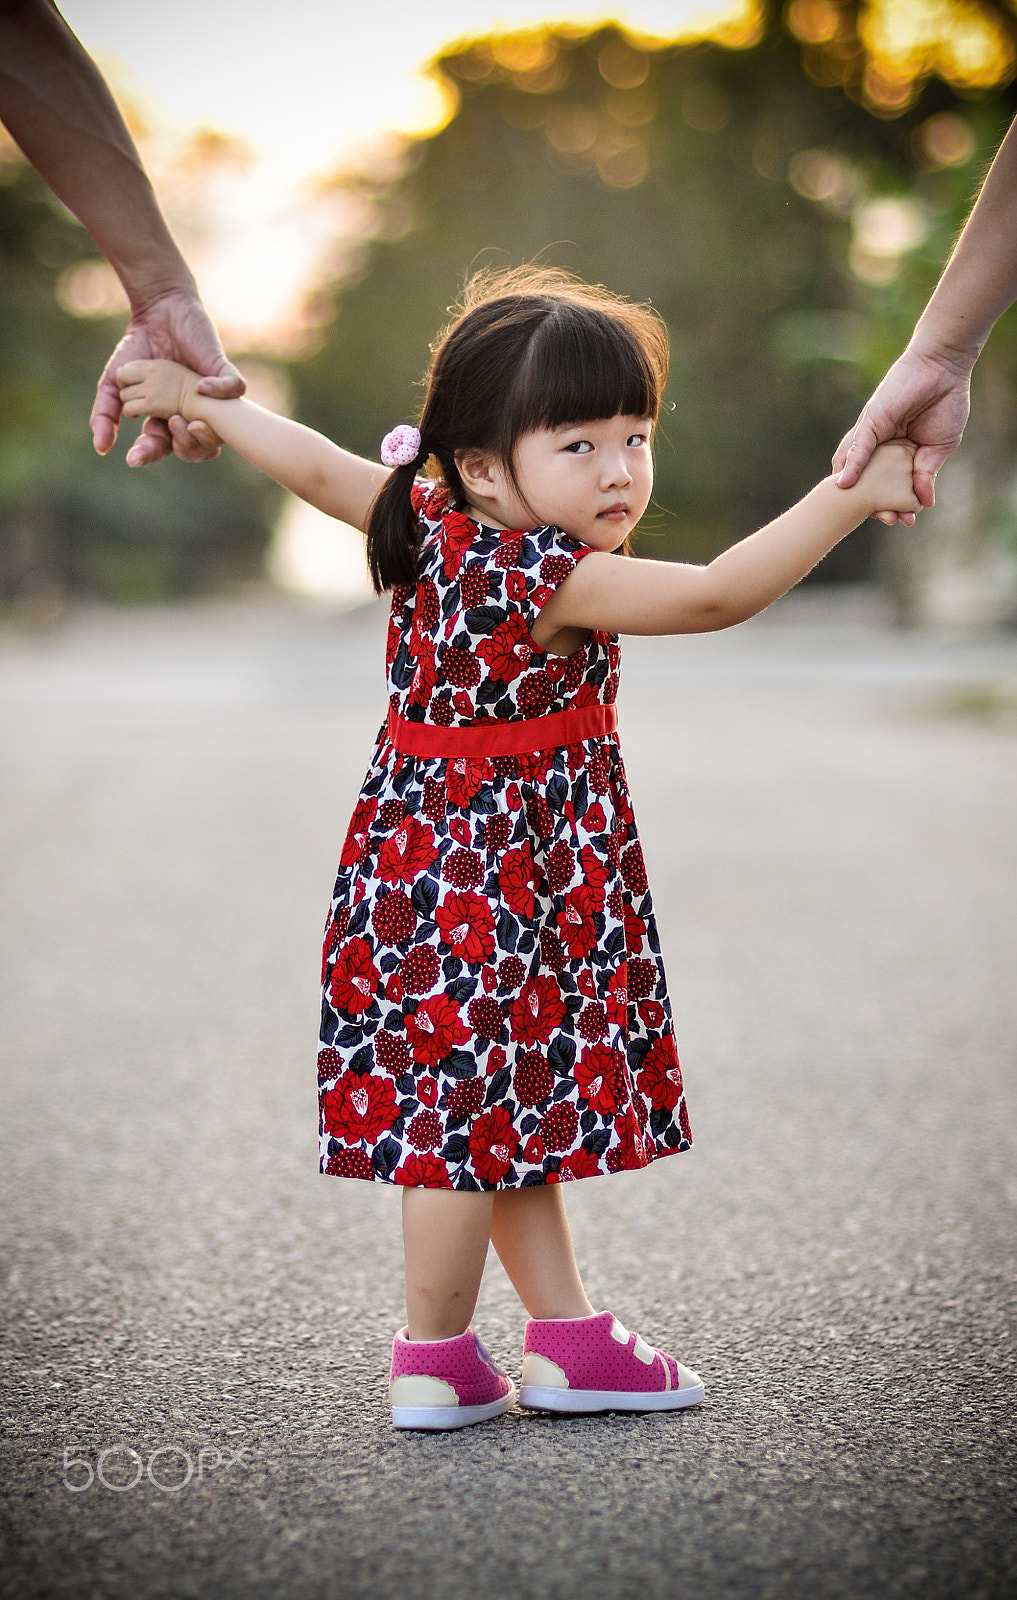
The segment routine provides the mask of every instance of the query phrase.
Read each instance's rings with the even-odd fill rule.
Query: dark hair
[[[456,451],[477,449],[494,453],[514,476],[515,447],[527,432],[622,415],[657,418],[668,365],[667,330],[650,307],[629,301],[555,269],[528,267],[473,276],[467,285],[455,320],[437,343],[426,381],[426,395],[420,418],[421,450],[415,462],[393,470],[371,507],[366,531],[368,561],[376,590],[415,583],[421,529],[410,498],[414,480],[424,463],[430,463],[432,475],[447,487],[453,504],[461,505],[466,498],[455,460]]]

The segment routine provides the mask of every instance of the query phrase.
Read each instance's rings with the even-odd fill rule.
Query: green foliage
[[[657,452],[657,504],[644,523],[643,550],[701,560],[788,505],[829,469],[830,455],[875,381],[906,341],[975,189],[976,162],[950,173],[924,172],[918,130],[931,114],[958,106],[952,91],[933,81],[908,112],[892,120],[874,116],[836,86],[821,86],[802,71],[800,46],[778,29],[752,50],[732,50],[713,43],[636,51],[617,28],[604,28],[588,35],[554,30],[538,43],[482,41],[442,57],[435,68],[459,99],[458,111],[440,133],[413,146],[401,176],[375,193],[378,227],[354,274],[332,287],[332,320],[315,355],[293,373],[302,417],[353,448],[374,455],[387,428],[414,415],[429,345],[471,267],[540,258],[658,307],[672,331],[673,369]],[[868,288],[850,270],[851,209],[862,195],[916,191],[933,208],[934,225],[925,246],[894,285]],[[847,196],[809,199],[788,178],[796,156],[809,151],[833,153],[850,179]],[[981,147],[990,154],[1005,128],[1006,99],[977,108]],[[825,571],[855,576],[865,569],[868,546],[864,534],[834,553]]]
[[[60,308],[55,285],[66,270],[96,257],[90,239],[28,166],[14,163],[0,170],[0,420],[0,599],[54,587],[124,601],[186,593],[225,576],[259,571],[279,491],[228,453],[200,470],[171,460],[137,472],[124,467],[124,442],[104,461],[94,454],[87,425],[97,377],[122,330],[123,318],[85,318]]]

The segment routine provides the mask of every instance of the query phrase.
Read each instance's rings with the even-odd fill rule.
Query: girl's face
[[[488,499],[486,522],[494,510],[500,523],[507,528],[526,528],[548,524],[558,526],[578,541],[605,552],[617,549],[634,529],[648,504],[653,485],[652,420],[619,414],[613,418],[560,426],[524,434],[517,443],[515,462],[518,490],[506,469],[499,463],[488,463],[493,493],[479,496],[470,485],[473,501]]]

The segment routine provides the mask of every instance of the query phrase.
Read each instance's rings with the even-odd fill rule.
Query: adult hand
[[[908,349],[889,370],[834,454],[832,466],[841,487],[848,488],[855,484],[877,444],[896,438],[907,438],[917,445],[912,478],[916,495],[926,508],[935,504],[934,480],[945,459],[960,443],[970,410],[970,366]],[[898,520],[887,512],[880,519],[889,522]]]
[[[95,450],[104,456],[114,445],[122,413],[119,388],[115,376],[118,369],[130,360],[160,358],[175,360],[202,374],[199,392],[221,399],[239,398],[247,387],[241,374],[227,359],[214,326],[198,296],[182,289],[165,293],[134,314],[100,377],[90,422]],[[193,462],[213,459],[221,449],[221,440],[205,422],[188,423],[177,415],[166,422],[149,417],[125,459],[130,466],[148,465],[173,451],[180,459]]]

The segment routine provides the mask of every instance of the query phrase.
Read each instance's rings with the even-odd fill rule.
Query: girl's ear
[[[497,467],[494,458],[488,453],[475,448],[455,452],[455,463],[467,494],[489,495],[496,490]]]

